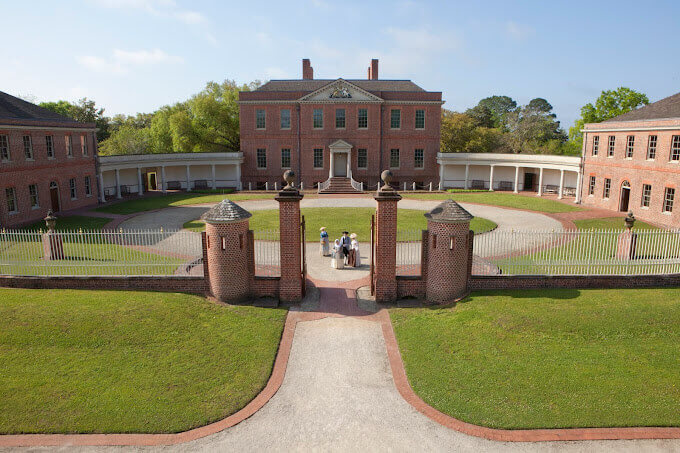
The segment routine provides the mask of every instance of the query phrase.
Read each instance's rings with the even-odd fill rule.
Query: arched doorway
[[[621,185],[620,196],[619,211],[623,212],[627,212],[629,208],[630,192],[630,184],[628,180],[624,180]]]
[[[52,181],[49,186],[50,190],[51,208],[53,212],[60,212],[59,193],[57,182]]]

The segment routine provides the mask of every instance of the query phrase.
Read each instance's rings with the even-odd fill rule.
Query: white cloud
[[[526,25],[520,24],[513,21],[506,22],[506,33],[512,38],[518,40],[525,40],[534,33],[534,29]]]
[[[81,65],[93,71],[117,74],[127,74],[132,66],[138,66],[160,64],[179,64],[183,63],[182,57],[170,55],[159,49],[130,51],[118,49],[114,49],[111,57],[106,58],[98,56],[87,55],[83,56],[77,56],[76,61]]]
[[[207,18],[201,13],[195,11],[181,10],[183,11],[178,11],[174,13],[174,17],[185,23],[192,25],[196,25],[201,24],[207,22]]]

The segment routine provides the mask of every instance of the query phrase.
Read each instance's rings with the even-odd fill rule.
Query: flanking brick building
[[[44,218],[48,210],[59,212],[97,204],[96,131],[94,124],[80,123],[0,91],[0,228],[29,223]]]
[[[680,93],[600,123],[586,124],[584,130],[582,201],[586,205],[624,212],[633,211],[636,217],[667,226],[680,227],[680,139]]]
[[[351,181],[364,183],[364,189],[377,184],[382,170],[389,168],[395,173],[395,183],[406,181],[424,185],[434,182],[435,188],[440,180],[437,159],[440,143],[441,92],[428,92],[409,80],[387,80],[378,78],[378,60],[372,60],[366,80],[342,79],[314,79],[309,60],[303,59],[302,64],[302,79],[290,80],[273,80],[253,91],[239,93],[241,147],[244,157],[242,172],[242,184],[244,188],[264,188],[265,184],[282,183],[281,176],[286,169],[294,170],[306,189],[327,181],[329,191],[351,191]]]

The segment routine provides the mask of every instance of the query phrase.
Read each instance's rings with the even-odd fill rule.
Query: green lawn
[[[201,191],[203,192],[181,193],[176,193],[159,196],[150,196],[120,202],[95,209],[97,211],[118,214],[129,214],[175,206],[179,206],[191,204],[210,203],[217,203],[227,198],[233,201],[237,201],[253,199],[273,199],[275,193],[240,193],[234,194],[229,191]]]
[[[573,221],[573,222],[579,230],[621,230],[625,229],[624,218],[620,217],[611,217],[607,218],[600,218],[577,220]],[[636,220],[634,226],[634,230],[659,230],[659,228],[639,220]]]
[[[64,230],[77,231],[81,229],[84,230],[101,230],[107,223],[112,222],[110,218],[73,215],[71,216],[58,217],[56,225],[56,230]],[[21,229],[34,231],[42,229],[45,232],[47,229],[44,220],[40,220]]]
[[[458,202],[467,202],[522,209],[550,213],[570,212],[584,210],[576,205],[564,203],[550,199],[529,195],[483,191],[472,191],[470,192],[438,193],[401,193],[402,197],[407,198],[430,200],[441,200],[452,199]]]
[[[390,313],[410,383],[416,393],[431,406],[463,421],[495,428],[515,429],[526,428],[656,426],[680,426],[680,328],[680,289],[645,289],[641,290],[543,290],[476,292],[453,308],[390,309]]]
[[[286,310],[214,304],[199,296],[168,293],[140,292],[0,289],[0,429],[0,433],[50,433],[177,432],[204,425],[236,412],[254,398],[266,384],[270,375],[286,316]]]
[[[317,241],[320,227],[325,226],[331,239],[340,237],[343,230],[356,233],[360,241],[370,241],[370,223],[371,215],[375,214],[375,209],[371,208],[304,208],[300,211],[305,217],[308,241]],[[425,211],[405,209],[398,209],[398,230],[421,230],[427,228],[427,220],[424,216]],[[250,228],[254,230],[279,230],[279,210],[257,210],[252,212],[253,215],[250,219]],[[471,223],[471,229],[477,234],[495,229],[497,225],[488,219],[475,217]],[[194,231],[204,231],[204,223],[198,219],[184,224],[184,228],[190,229]]]

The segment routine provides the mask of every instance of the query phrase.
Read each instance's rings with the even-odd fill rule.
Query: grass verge
[[[101,230],[107,223],[111,222],[111,218],[85,216],[73,215],[71,216],[58,217],[56,224],[56,230],[63,231],[94,230]],[[47,229],[44,221],[41,220],[21,228],[24,230],[36,231],[41,229],[45,232]]]
[[[371,215],[375,213],[375,209],[371,208],[303,208],[301,211],[305,218],[307,229],[307,241],[317,240],[319,230],[323,225],[327,228],[330,238],[339,238],[344,230],[357,233],[359,241],[370,241],[370,223]],[[254,230],[279,230],[279,210],[259,210],[252,211],[253,215],[250,219],[250,228]],[[418,230],[427,229],[427,222],[424,216],[425,211],[406,209],[398,209],[398,229]],[[497,227],[497,224],[487,219],[474,217],[471,223],[471,229],[477,234],[492,230]],[[184,228],[194,231],[204,231],[204,223],[198,219],[184,223]]]
[[[178,432],[207,424],[225,417],[241,409],[261,391],[270,375],[283,327],[286,310],[217,305],[197,296],[169,293],[98,291],[0,289],[0,433],[79,433]]]
[[[542,290],[477,292],[453,308],[390,309],[390,314],[411,386],[422,399],[440,411],[469,423],[503,429],[642,426],[680,426],[680,359],[677,352],[680,341],[680,289],[645,289],[641,290]]]
[[[483,191],[474,191],[472,192],[436,193],[401,193],[402,197],[406,198],[430,200],[441,200],[452,199],[458,202],[467,202],[522,209],[540,212],[555,213],[578,211],[584,210],[582,208],[546,198],[528,195]]]

